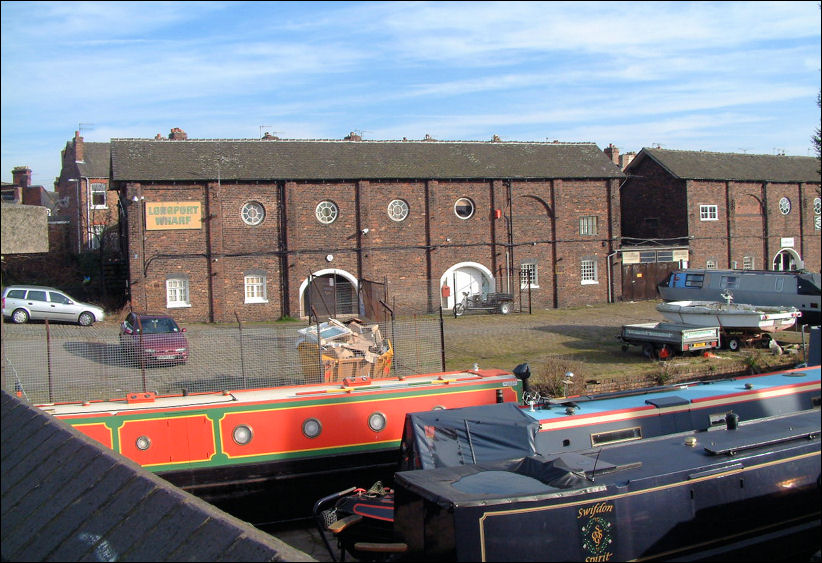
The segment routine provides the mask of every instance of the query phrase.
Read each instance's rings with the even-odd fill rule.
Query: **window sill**
[[[598,285],[599,282],[594,280],[582,280],[581,283],[581,285]]]
[[[266,299],[255,299],[253,300],[247,300],[243,303],[248,304],[264,304],[270,302]]]
[[[188,308],[192,307],[190,303],[167,303],[167,308],[171,309],[174,308]]]

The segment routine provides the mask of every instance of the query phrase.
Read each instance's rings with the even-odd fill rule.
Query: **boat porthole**
[[[252,440],[253,436],[253,431],[249,426],[245,425],[238,425],[233,429],[232,436],[234,441],[239,445],[246,445]]]
[[[368,424],[371,429],[376,432],[379,432],[385,429],[386,423],[386,419],[385,415],[379,412],[374,412],[369,416],[368,420]]]
[[[309,418],[304,421],[302,425],[302,431],[305,436],[309,438],[314,438],[320,435],[322,431],[322,426],[319,420],[313,418]]]
[[[140,450],[144,451],[148,449],[151,445],[151,440],[146,436],[139,436],[136,440],[136,447]]]

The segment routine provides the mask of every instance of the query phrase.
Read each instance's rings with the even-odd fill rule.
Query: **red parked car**
[[[119,337],[121,348],[125,356],[139,364],[178,363],[182,364],[187,361],[189,353],[189,345],[185,335],[186,329],[180,327],[170,315],[131,312],[121,324]]]

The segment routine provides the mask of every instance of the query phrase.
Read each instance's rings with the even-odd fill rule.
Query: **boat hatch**
[[[743,427],[733,430],[722,432],[711,433],[709,442],[705,444],[704,449],[709,455],[734,455],[740,452],[800,440],[804,441],[817,438],[819,434],[819,428],[818,413],[812,412],[802,418],[794,419],[792,424],[784,425],[774,421],[775,428],[767,429],[764,433],[760,428],[756,431],[748,431]]]
[[[645,403],[656,407],[657,408],[662,408],[687,405],[691,402],[689,400],[682,398],[678,396],[667,396],[663,397],[648,399],[645,400]]]

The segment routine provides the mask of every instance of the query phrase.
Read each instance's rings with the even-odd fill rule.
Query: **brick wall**
[[[690,267],[698,268],[705,267],[708,260],[714,261],[718,268],[742,267],[746,256],[753,257],[754,269],[772,269],[774,258],[787,240],[793,238],[793,249],[804,261],[806,270],[820,271],[820,231],[814,228],[813,198],[819,196],[819,184],[692,180],[685,181],[672,177],[650,158],[646,158],[630,172],[630,176],[621,190],[621,203],[623,235],[637,239],[666,239],[689,236]],[[717,220],[701,220],[700,205],[716,205]],[[782,197],[790,198],[792,211],[786,215],[780,212],[778,205]],[[647,222],[646,218],[657,218],[656,224]]]
[[[440,289],[442,275],[457,264],[476,263],[494,274],[496,286],[488,289],[518,293],[519,271],[522,260],[537,260],[540,286],[532,291],[532,307],[562,307],[608,300],[607,258],[620,231],[616,184],[605,181],[512,181],[510,203],[507,184],[499,180],[474,180],[364,181],[328,182],[210,183],[206,200],[203,185],[126,185],[129,218],[129,257],[132,275],[131,290],[134,308],[166,310],[166,278],[183,275],[189,282],[191,306],[172,310],[181,321],[235,321],[235,312],[243,320],[273,320],[285,315],[296,317],[305,315],[302,291],[310,273],[341,271],[353,277],[388,282],[389,294],[400,298],[405,313],[433,311],[441,304]],[[145,202],[194,200],[203,203],[203,227],[192,230],[144,231]],[[248,272],[266,273],[266,303],[245,303],[243,276]],[[251,227],[241,220],[241,207],[251,200],[263,205],[266,220]],[[596,284],[584,285],[580,282],[580,259],[587,257],[597,260],[598,278]],[[331,201],[337,206],[338,218],[330,224],[319,223],[314,212],[320,201]],[[410,215],[403,221],[393,221],[387,213],[390,201],[402,198],[408,205]],[[587,236],[579,235],[579,215],[597,215],[598,233]],[[455,214],[454,203],[464,196],[474,203],[474,215],[464,220]],[[133,196],[145,198],[134,204]]]

